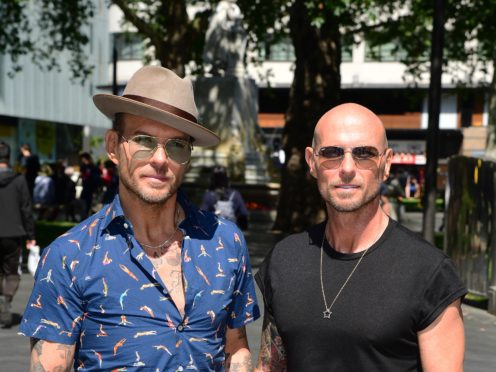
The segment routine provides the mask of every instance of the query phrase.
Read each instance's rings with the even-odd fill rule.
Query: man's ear
[[[315,166],[314,155],[313,151],[314,151],[312,147],[306,147],[305,152],[305,159],[310,170],[310,174],[315,178],[317,178],[317,176]]]
[[[386,153],[385,158],[385,163],[383,177],[383,181],[385,181],[389,178],[390,172],[393,156],[393,150],[389,148]]]
[[[118,149],[119,142],[118,133],[115,131],[111,129],[106,132],[105,139],[105,147],[109,158],[113,163],[117,165],[119,161],[118,159],[118,155],[119,147]]]

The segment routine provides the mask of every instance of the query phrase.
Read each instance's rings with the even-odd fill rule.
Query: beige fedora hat
[[[122,96],[107,94],[97,94],[92,97],[97,108],[110,119],[114,119],[116,113],[126,113],[148,118],[179,130],[193,137],[195,146],[216,146],[219,142],[219,138],[216,134],[202,126],[198,121],[198,112],[195,102],[191,80],[187,78],[182,79],[169,69],[157,66],[144,66],[131,77],[128,82]]]

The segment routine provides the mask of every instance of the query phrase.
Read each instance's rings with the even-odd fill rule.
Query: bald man
[[[317,181],[319,191],[326,205],[328,219],[300,234],[291,235],[276,245],[266,258],[255,278],[264,296],[265,310],[258,371],[440,371],[463,371],[464,332],[460,301],[467,291],[458,277],[451,261],[444,253],[388,217],[380,207],[380,184],[388,178],[392,159],[383,124],[375,114],[363,106],[347,103],[336,107],[326,113],[316,125],[312,146],[306,148],[305,155],[311,174]]]

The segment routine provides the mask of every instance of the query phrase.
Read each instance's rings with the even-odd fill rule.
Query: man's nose
[[[350,173],[348,172],[353,172],[356,170],[356,166],[355,161],[352,156],[351,152],[345,152],[340,166],[340,170],[343,172]]]
[[[354,175],[356,171],[356,167],[355,160],[351,154],[350,152],[345,152],[339,168],[339,172],[344,175],[348,177],[351,175],[352,176]]]
[[[168,161],[169,159],[167,153],[165,149],[165,145],[159,144],[158,144],[154,151],[150,160],[150,162],[155,163],[163,163]]]

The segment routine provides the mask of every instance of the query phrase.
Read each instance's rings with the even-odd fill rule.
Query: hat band
[[[198,124],[197,120],[194,116],[187,112],[174,106],[152,99],[136,95],[123,95],[123,97],[133,100],[138,101],[143,103],[157,108],[163,110],[180,117]]]

